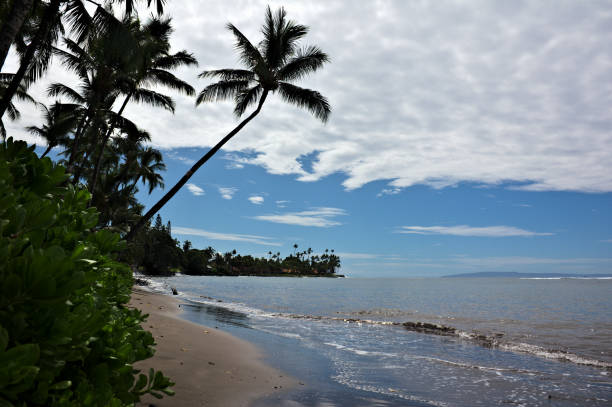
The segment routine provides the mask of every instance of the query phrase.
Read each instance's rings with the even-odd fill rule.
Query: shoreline
[[[146,372],[150,367],[160,370],[176,384],[172,388],[177,394],[159,399],[146,395],[136,406],[144,407],[152,405],[156,407],[175,406],[249,406],[258,399],[269,398],[297,386],[299,381],[264,363],[262,352],[252,344],[213,327],[206,327],[181,318],[181,301],[170,296],[143,290],[135,287],[132,291],[132,296],[128,306],[136,308],[149,315],[142,327],[152,333],[156,343],[156,351],[153,357],[135,364],[135,368]]]

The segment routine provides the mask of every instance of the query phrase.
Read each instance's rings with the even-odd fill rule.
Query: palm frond
[[[123,132],[128,134],[131,133],[136,132],[139,130],[135,123],[128,119],[114,112],[110,111],[108,113],[110,121],[114,124],[115,127],[119,129]]]
[[[248,107],[256,102],[260,95],[263,89],[261,85],[257,85],[241,92],[236,96],[236,104],[234,109],[234,113],[238,118],[242,116]]]
[[[166,1],[167,0],[155,0],[156,6],[156,10],[158,15],[164,14],[163,13],[164,9],[164,5]],[[152,0],[147,0],[147,4],[149,8],[151,6]]]
[[[305,108],[322,121],[325,122],[328,120],[331,110],[329,103],[326,98],[316,91],[299,87],[285,82],[280,82],[278,90],[282,99],[299,107]]]
[[[19,111],[15,106],[13,103],[9,102],[6,111],[6,113],[11,121],[14,121],[20,118],[21,115]]]
[[[154,62],[154,67],[161,69],[174,69],[181,66],[197,66],[198,62],[194,56],[186,51],[180,51],[176,53],[171,55],[167,55],[157,58]]]
[[[194,88],[186,82],[183,81],[171,73],[167,71],[159,69],[152,69],[147,72],[147,78],[153,83],[164,86],[171,89],[184,93],[189,96],[196,94]]]
[[[26,129],[29,133],[33,135],[41,138],[45,138],[47,133],[46,132],[43,128],[41,128],[34,126],[27,126]]]
[[[243,63],[248,67],[252,69],[265,65],[265,61],[257,48],[251,44],[251,42],[232,24],[228,22],[227,27],[234,35],[235,39],[235,47],[240,53],[240,58]]]
[[[218,78],[223,81],[237,80],[250,81],[255,79],[255,75],[252,71],[239,69],[220,69],[218,70],[214,70],[204,71],[197,76],[200,78]]]
[[[324,63],[329,62],[329,56],[316,46],[309,46],[309,47],[299,50],[294,57],[289,60],[277,73],[278,79],[282,81],[290,81],[300,79],[308,74],[312,73],[322,67]]]
[[[52,83],[47,89],[47,95],[50,97],[54,97],[63,96],[76,103],[81,104],[86,104],[86,99],[73,89],[63,84],[59,83]]]
[[[203,102],[219,101],[234,97],[240,92],[247,88],[249,84],[249,81],[241,80],[231,80],[227,81],[221,81],[209,85],[201,91],[196,100],[196,106]]]
[[[93,20],[87,10],[83,1],[79,0],[72,0],[67,3],[64,15],[67,21],[70,26],[71,32],[76,38],[76,42],[83,43],[89,35],[90,31],[93,26]]]
[[[131,100],[133,100],[139,103],[142,103],[157,107],[162,107],[174,113],[175,104],[172,98],[166,95],[147,89],[140,88],[135,90],[132,94]]]
[[[17,100],[28,102],[35,105],[38,103],[32,96],[28,94],[24,86],[20,85],[17,89],[13,97],[17,98]]]
[[[307,34],[309,28],[286,19],[286,12],[282,6],[274,15],[268,5],[266,12],[266,21],[262,29],[263,39],[260,44],[267,63],[272,70],[276,70],[282,66],[287,59],[295,52],[296,42]]]

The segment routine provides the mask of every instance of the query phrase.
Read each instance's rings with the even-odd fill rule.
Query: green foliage
[[[157,371],[139,375],[131,364],[153,356],[153,336],[139,325],[146,318],[140,311],[126,307],[132,284],[130,269],[114,259],[113,254],[122,249],[123,243],[117,234],[104,230],[92,231],[98,220],[97,211],[88,207],[89,193],[66,183],[67,177],[62,167],[55,165],[48,159],[40,159],[24,142],[9,140],[0,146],[0,406],[130,406],[143,394],[172,394],[170,380]]]
[[[170,231],[170,223],[167,227],[162,224],[161,218],[158,214],[154,227],[148,226],[142,229],[129,244],[128,250],[125,256],[125,260],[137,267],[142,268],[145,274],[152,275],[171,275],[175,273],[171,269],[179,267],[183,260],[182,255],[182,251],[178,245],[178,241],[172,238]]]

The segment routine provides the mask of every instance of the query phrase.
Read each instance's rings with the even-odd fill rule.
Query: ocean
[[[215,277],[177,276],[166,278],[149,278],[151,289],[166,293],[175,286],[186,303],[184,317],[195,322],[221,329],[255,343],[265,352],[268,362],[303,381],[304,385],[280,399],[273,405],[310,406],[585,406],[612,406],[612,279],[428,278],[348,278],[344,279],[310,278]]]

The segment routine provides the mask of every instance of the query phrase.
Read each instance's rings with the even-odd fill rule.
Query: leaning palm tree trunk
[[[1,69],[5,61],[11,46],[32,8],[34,1],[32,0],[14,0],[11,9],[4,22],[0,31],[0,69]]]
[[[50,4],[44,13],[41,25],[36,33],[34,38],[28,46],[25,54],[21,61],[20,66],[0,101],[0,119],[2,118],[8,107],[11,100],[18,88],[28,69],[36,51],[44,39],[47,35],[52,24],[53,18],[59,11],[61,0],[51,0]]]
[[[190,168],[180,180],[134,225],[126,236],[126,240],[130,241],[138,230],[145,224],[180,190],[201,166],[205,163],[221,148],[249,122],[258,115],[264,103],[268,93],[268,90],[264,90],[256,110],[239,124]]]

